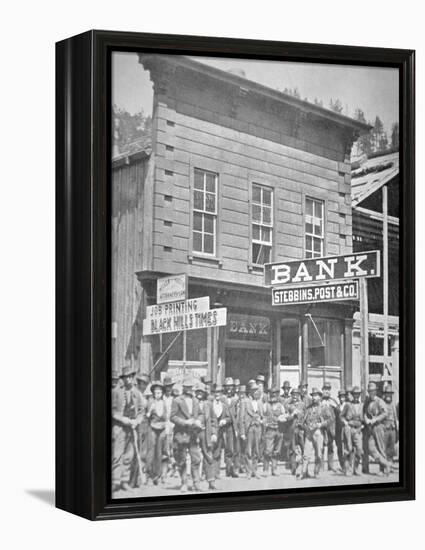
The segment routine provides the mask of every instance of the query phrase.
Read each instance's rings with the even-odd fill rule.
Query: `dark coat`
[[[190,414],[184,395],[182,395],[175,398],[172,403],[170,419],[174,424],[174,438],[181,443],[188,443],[191,438],[199,433],[199,428],[194,427],[192,421],[195,420],[202,420],[200,418],[199,401],[194,397],[192,397],[192,414]]]

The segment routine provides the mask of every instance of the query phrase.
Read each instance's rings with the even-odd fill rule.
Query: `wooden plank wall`
[[[139,366],[140,361],[141,321],[143,317],[142,288],[136,277],[135,273],[145,268],[149,268],[149,233],[145,230],[143,220],[143,211],[146,206],[145,198],[149,193],[149,182],[151,165],[148,158],[129,158],[127,163],[121,163],[113,166],[112,175],[112,215],[111,256],[112,268],[111,272],[112,280],[112,310],[111,321],[116,323],[116,337],[112,343],[112,369],[120,372],[126,358],[135,361],[135,368]]]
[[[170,273],[185,272],[193,276],[262,286],[263,278],[261,271],[249,269],[249,230],[250,216],[249,189],[253,181],[272,186],[274,190],[275,209],[274,234],[274,261],[304,257],[304,232],[303,209],[306,195],[326,200],[326,255],[350,253],[352,249],[352,236],[350,166],[343,161],[344,156],[339,133],[329,131],[327,141],[319,124],[318,132],[323,141],[322,155],[309,152],[308,138],[315,139],[314,150],[320,151],[316,135],[303,128],[298,133],[305,141],[303,150],[289,146],[272,139],[278,122],[268,114],[259,112],[255,107],[241,109],[232,119],[229,112],[231,102],[216,91],[189,93],[190,88],[176,86],[168,95],[157,96],[154,116],[155,140],[155,175],[153,237],[154,270]],[[218,262],[191,258],[190,242],[191,179],[195,167],[219,172],[218,217]],[[270,125],[261,131],[253,132],[248,121],[245,132],[237,129],[236,121],[249,117],[259,125]],[[188,102],[192,96],[196,104]]]

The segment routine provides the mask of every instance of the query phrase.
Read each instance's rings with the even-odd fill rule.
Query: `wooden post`
[[[211,358],[212,362],[212,379],[214,383],[220,383],[221,381],[217,379],[218,348],[218,327],[214,327],[210,330],[212,330],[212,340],[211,344],[212,348]]]
[[[308,339],[308,324],[309,320],[307,316],[304,316],[302,320],[302,352],[301,379],[301,383],[308,383],[308,356],[309,352]]]
[[[353,385],[353,368],[352,351],[353,345],[352,341],[353,321],[352,319],[345,319],[344,322],[344,339],[343,337],[344,345],[343,351],[344,357],[344,384],[349,386]]]
[[[274,320],[274,343],[272,353],[272,386],[276,385],[280,388],[280,370],[281,348],[281,322],[280,318]]]
[[[384,333],[384,344],[383,348],[384,360],[384,370],[383,375],[386,376],[385,370],[388,366],[389,349],[388,342],[388,189],[386,184],[382,188],[382,200],[383,222],[383,311]]]
[[[368,306],[367,283],[367,278],[359,278],[360,298],[360,354],[361,358],[360,362],[361,372],[361,386],[363,398],[365,397],[367,385],[369,377],[369,367],[368,328]]]

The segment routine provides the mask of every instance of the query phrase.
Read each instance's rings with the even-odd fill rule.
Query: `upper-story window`
[[[307,258],[320,257],[324,255],[324,201],[306,197],[305,210],[305,254]]]
[[[266,186],[255,183],[252,183],[252,190],[251,216],[252,226],[252,263],[258,265],[262,265],[271,261],[272,252],[273,226],[273,190]]]
[[[196,168],[194,173],[193,208],[193,251],[204,254],[212,255],[216,254],[217,204],[217,196],[218,174]]]

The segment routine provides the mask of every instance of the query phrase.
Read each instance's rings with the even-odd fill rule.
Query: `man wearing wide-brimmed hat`
[[[313,388],[310,394],[312,402],[306,409],[303,420],[304,434],[305,434],[302,473],[303,478],[309,477],[309,464],[314,461],[314,477],[318,477],[322,466],[322,455],[324,442],[323,433],[327,426],[328,420],[325,412],[321,404],[322,392],[319,388]]]
[[[240,424],[241,434],[241,438],[245,443],[245,461],[247,469],[247,478],[255,477],[258,478],[260,477],[257,472],[257,467],[260,456],[260,447],[262,427],[263,417],[264,412],[263,405],[258,393],[259,388],[255,381],[249,383],[247,388],[248,398],[244,400],[241,406],[241,419]]]
[[[383,400],[377,394],[377,387],[375,382],[369,382],[367,390],[368,395],[364,410],[364,422],[366,426],[367,444],[368,454],[379,464],[380,468],[379,474],[389,475],[390,470],[389,463],[386,458],[386,454],[384,432],[384,421],[387,416],[387,408]]]
[[[235,395],[235,388],[233,378],[227,377],[224,382],[224,393],[223,400],[226,405],[229,419],[225,427],[225,454],[226,476],[238,477],[238,466],[237,462],[238,444],[238,416],[237,409],[238,399]]]
[[[201,454],[199,444],[199,433],[202,429],[202,422],[200,416],[199,401],[193,396],[193,388],[196,382],[191,375],[185,375],[182,385],[183,389],[182,395],[175,397],[172,403],[171,416],[171,420],[174,424],[174,432],[173,443],[174,457],[181,479],[181,492],[187,492],[187,484],[186,456],[189,452],[191,465],[191,474],[193,482],[193,489],[200,492],[200,472]]]
[[[166,405],[163,398],[164,390],[163,384],[159,381],[153,381],[150,387],[153,399],[150,402],[147,413],[147,417],[149,424],[148,446],[147,459],[147,471],[150,481],[156,485],[161,479],[164,483],[168,465],[169,457],[166,433],[167,415]]]
[[[334,462],[334,446],[336,434],[336,419],[337,413],[336,409],[338,405],[337,401],[331,396],[331,391],[332,387],[330,381],[324,381],[322,388],[322,401],[321,401],[323,413],[327,421],[327,425],[323,432],[324,438],[324,450],[327,449],[327,456],[328,470],[336,473],[336,468]]]
[[[144,415],[143,406],[143,402],[140,394],[133,384],[135,372],[133,368],[129,365],[125,365],[120,376],[123,386],[115,388],[112,397],[112,487],[113,491],[120,490],[129,490],[132,464],[134,463],[137,469],[140,465],[133,462],[137,453],[136,446],[138,442],[136,430],[142,420]],[[138,473],[142,476],[142,471]]]
[[[302,424],[305,412],[305,407],[304,403],[301,399],[300,390],[294,387],[291,391],[291,399],[286,406],[285,410],[287,417],[288,431],[284,433],[284,444],[287,444],[289,449],[289,463],[292,474],[299,478],[301,477],[302,471],[302,461],[304,446],[304,430]]]
[[[268,474],[268,465],[271,465],[271,473],[273,477],[278,475],[277,467],[278,459],[281,451],[283,436],[281,426],[286,422],[287,418],[284,406],[279,399],[280,390],[278,386],[270,388],[270,394],[269,401],[265,404],[264,417],[264,469]]]
[[[217,383],[214,387],[214,398],[212,402],[212,408],[217,424],[217,437],[215,443],[213,444],[214,474],[216,479],[220,479],[220,469],[222,452],[226,447],[226,428],[230,425],[231,421],[229,410],[223,395],[224,388],[221,384]]]
[[[200,418],[202,425],[202,430],[199,434],[199,439],[203,460],[203,471],[205,475],[205,478],[208,483],[209,489],[214,490],[215,488],[215,477],[213,453],[212,448],[217,439],[217,420],[214,414],[212,403],[208,398],[208,393],[204,383],[198,382],[194,387],[195,396],[199,402]]]
[[[383,398],[387,411],[387,416],[383,422],[384,428],[384,440],[386,453],[386,457],[390,464],[390,468],[392,468],[394,460],[396,456],[396,447],[398,436],[398,418],[395,404],[393,401],[393,397],[394,391],[391,385],[387,383],[383,389]]]
[[[343,468],[344,475],[360,475],[359,467],[363,452],[363,436],[362,432],[363,424],[363,405],[360,400],[361,390],[357,385],[352,388],[348,388],[349,392],[353,400],[347,400],[343,405],[340,415],[342,426],[342,436],[344,461]]]

